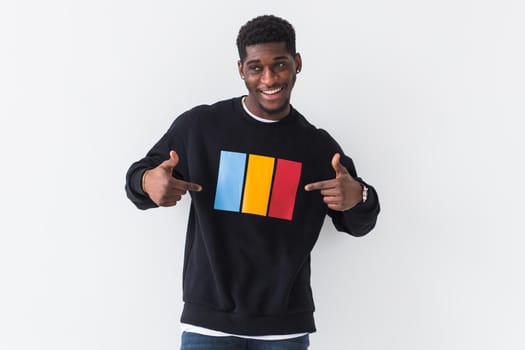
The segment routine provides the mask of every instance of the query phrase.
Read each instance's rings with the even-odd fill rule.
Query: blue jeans
[[[203,335],[187,332],[183,332],[181,342],[181,350],[307,350],[309,345],[309,339],[308,335],[301,336],[301,337],[283,340],[262,340],[246,339],[232,336],[224,337],[216,337]]]

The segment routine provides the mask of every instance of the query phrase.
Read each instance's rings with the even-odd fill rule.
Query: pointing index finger
[[[202,190],[202,186],[198,184],[187,182],[185,182],[186,189],[190,191],[200,192]]]
[[[191,191],[199,192],[202,190],[202,186],[198,184],[190,182],[182,181],[184,180],[175,179],[178,188]]]
[[[332,180],[324,180],[326,181],[321,181],[313,183],[308,184],[305,186],[305,190],[308,191],[320,190],[327,189],[335,187],[334,185],[334,181]]]

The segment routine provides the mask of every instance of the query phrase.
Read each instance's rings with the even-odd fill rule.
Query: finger
[[[341,197],[331,196],[324,196],[323,199],[324,203],[329,204],[340,204],[342,203],[342,199]]]
[[[308,184],[305,186],[305,190],[308,191],[319,190],[332,188],[336,187],[337,182],[334,178],[330,180],[321,181],[317,182]]]
[[[331,188],[327,189],[322,189],[320,193],[324,196],[334,196],[341,197],[342,195],[342,193],[340,189],[336,188]]]
[[[179,161],[179,158],[177,153],[173,150],[171,150],[169,154],[170,156],[171,157],[167,160],[161,163],[161,167],[166,168],[164,169],[168,170],[172,171],[174,167],[175,168]]]
[[[174,206],[175,205],[180,201],[182,197],[180,196],[173,196],[168,199],[164,199],[161,203],[160,205],[166,207]]]
[[[172,196],[167,201],[167,202],[173,205],[182,199],[182,196],[180,195],[174,195]]]
[[[194,183],[187,182],[186,184],[186,188],[188,191],[199,192],[202,190],[202,186],[198,184]]]
[[[327,207],[333,210],[340,211],[342,211],[343,207],[339,204],[328,204]]]
[[[331,163],[333,168],[336,173],[336,177],[343,175],[348,173],[347,169],[340,163],[340,159],[341,157],[339,153],[335,153],[332,159]]]
[[[190,182],[187,182],[182,180],[174,179],[174,187],[181,190],[187,190],[192,191],[199,192],[202,190],[202,186],[198,184]]]
[[[175,195],[181,195],[181,196],[186,194],[187,192],[187,190],[183,188],[177,187],[180,185],[176,185],[173,187],[171,187],[170,192],[170,194]]]

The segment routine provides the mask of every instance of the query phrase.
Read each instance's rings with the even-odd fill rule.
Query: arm
[[[174,206],[188,190],[193,191],[200,191],[202,186],[184,181],[187,165],[187,160],[179,163],[179,157],[174,149],[184,152],[184,144],[183,139],[178,132],[181,128],[179,119],[177,119],[166,133],[153,147],[144,158],[132,164],[126,175],[126,185],[125,187],[128,198],[140,209],[147,209],[159,206]]]
[[[335,178],[328,180],[312,183],[305,186],[305,190],[310,191],[319,190],[323,198],[328,207],[328,214],[331,218],[337,230],[348,233],[357,237],[365,235],[372,230],[375,226],[380,209],[377,193],[373,187],[367,184],[357,176],[355,168],[351,159],[347,157],[343,157],[344,166],[341,162],[340,154],[336,153],[332,159],[332,166],[335,172]],[[368,195],[366,201],[363,203],[363,186],[368,187]]]
[[[132,164],[129,169],[126,175],[126,183],[125,188],[127,196],[135,205],[138,208],[143,210],[159,206],[154,202],[153,202],[143,188],[143,177],[148,170],[153,169],[159,165],[163,161],[152,157],[146,157]]]
[[[360,203],[346,211],[338,211],[329,209],[328,214],[332,219],[333,224],[338,231],[346,232],[356,237],[360,237],[365,235],[371,231],[375,227],[378,215],[380,211],[380,206],[377,193],[373,187],[367,184],[365,184],[368,188],[368,195],[365,203]]]

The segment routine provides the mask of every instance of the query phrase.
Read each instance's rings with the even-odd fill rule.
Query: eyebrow
[[[278,56],[273,58],[273,61],[283,60],[287,60],[289,58],[286,56]],[[245,64],[250,64],[259,63],[260,61],[260,59],[253,59],[255,60],[246,61]]]

